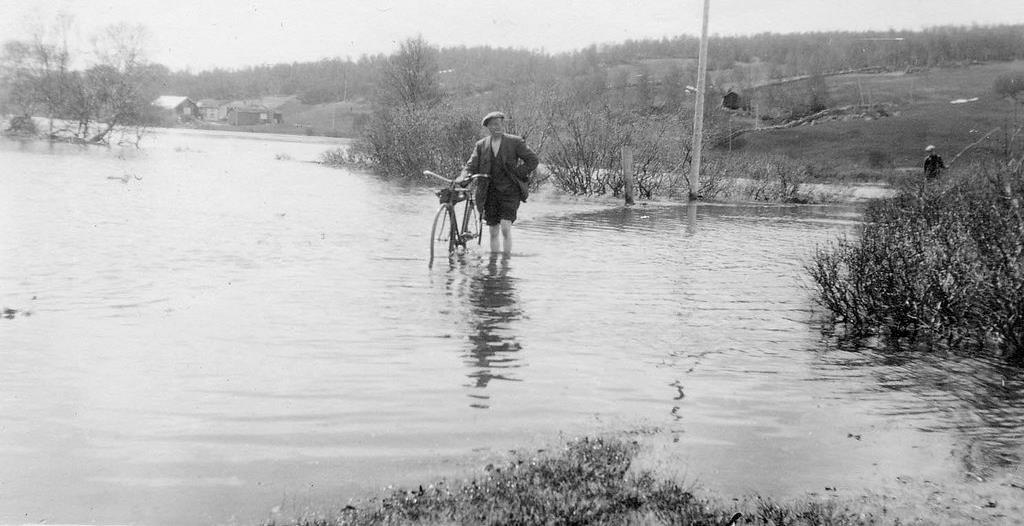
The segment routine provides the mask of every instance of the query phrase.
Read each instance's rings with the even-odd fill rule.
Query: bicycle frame
[[[425,171],[424,175],[429,175],[445,181],[448,185],[446,189],[448,193],[446,201],[442,201],[435,215],[431,230],[429,266],[432,266],[435,255],[435,247],[440,244],[447,243],[447,249],[449,256],[457,252],[459,248],[466,249],[469,241],[476,237],[479,245],[482,238],[482,221],[477,212],[474,192],[469,188],[463,187],[460,180],[446,178],[429,171]],[[475,174],[469,178],[470,182],[489,175],[483,174]],[[457,207],[460,201],[463,205],[462,214],[458,213]],[[445,189],[436,193],[441,197]]]

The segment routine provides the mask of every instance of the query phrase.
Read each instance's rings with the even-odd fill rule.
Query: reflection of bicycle
[[[474,186],[478,178],[490,177],[486,174],[475,174],[467,178],[448,179],[430,171],[425,171],[424,174],[443,180],[449,185],[436,192],[440,202],[440,206],[435,215],[431,230],[429,266],[432,265],[435,255],[447,254],[449,257],[461,250],[465,250],[469,242],[476,238],[478,244],[481,244],[482,220],[476,207]]]

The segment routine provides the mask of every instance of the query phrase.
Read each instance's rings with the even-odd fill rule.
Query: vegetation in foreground
[[[851,336],[883,335],[893,350],[920,345],[1000,354],[1012,363],[1024,366],[1024,217],[1020,203],[1024,188],[1024,162],[1019,159],[997,165],[977,165],[950,173],[941,180],[922,186],[907,185],[896,197],[871,203],[866,212],[864,225],[855,239],[842,239],[817,250],[807,268],[816,287],[819,301]]]
[[[816,524],[843,525],[875,523],[873,514],[862,515],[819,501],[781,505],[765,499],[721,504],[695,496],[689,489],[674,481],[659,479],[653,473],[632,468],[632,462],[639,450],[637,443],[617,438],[584,438],[571,442],[559,452],[540,456],[517,456],[504,467],[490,468],[485,476],[455,484],[442,482],[412,490],[397,490],[381,500],[361,507],[349,506],[332,515],[304,516],[285,522],[265,523],[319,526],[373,524],[632,524],[731,525],[736,524],[781,525]]]

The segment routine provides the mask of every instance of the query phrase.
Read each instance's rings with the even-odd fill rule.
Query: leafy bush
[[[803,191],[802,184],[812,177],[814,168],[783,156],[772,155],[718,157],[711,160],[705,165],[701,187],[701,195],[708,199],[727,198],[754,201],[777,202],[810,202],[810,196]]]
[[[476,117],[445,104],[435,106],[415,105],[381,108],[373,113],[362,136],[354,143],[348,154],[339,158],[345,163],[372,166],[383,176],[398,178],[419,177],[423,170],[430,170],[442,174],[456,175],[467,160],[473,144],[479,137]]]
[[[622,170],[621,157],[623,147],[628,145],[633,151],[633,179],[639,196],[643,198],[672,194],[680,182],[678,175],[680,168],[689,162],[689,150],[678,149],[681,124],[677,114],[654,116],[615,109],[606,96],[600,95],[588,100],[572,93],[564,93],[548,102],[548,118],[545,133],[548,145],[542,158],[557,188],[572,195],[621,195],[625,186]]]
[[[329,166],[340,167],[344,166],[357,165],[358,161],[344,148],[338,148],[326,151],[321,153],[318,162]]]
[[[621,137],[616,134],[613,115],[608,107],[582,101],[569,95],[552,101],[548,123],[549,148],[542,160],[552,175],[553,184],[559,189],[574,195],[598,195],[608,193],[608,179],[613,176],[614,167],[618,164],[618,156],[622,143]]]
[[[896,197],[872,204],[866,212],[865,223],[856,239],[841,239],[817,250],[807,268],[817,288],[819,302],[854,335],[885,334],[894,344],[906,340],[983,349],[997,349],[1012,362],[1024,363],[1024,219],[1019,203],[1024,187],[1022,163],[1018,160],[997,167],[978,165],[947,176],[951,179],[914,190],[905,189]]]
[[[3,132],[13,135],[21,135],[34,136],[39,132],[35,122],[31,116],[15,116],[10,119],[7,129]]]

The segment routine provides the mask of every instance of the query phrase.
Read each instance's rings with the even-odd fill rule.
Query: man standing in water
[[[489,135],[476,143],[472,153],[462,172],[462,179],[473,174],[489,174],[489,179],[479,179],[477,197],[478,206],[482,205],[482,216],[489,227],[491,252],[510,254],[512,249],[511,227],[516,218],[519,205],[527,200],[529,176],[536,168],[539,162],[538,157],[519,136],[504,133],[504,114],[500,112],[490,112],[482,119],[482,126],[488,129]]]
[[[924,172],[926,179],[934,179],[938,177],[945,168],[942,158],[937,154],[935,152],[935,147],[932,145],[928,145],[925,150],[928,154],[924,161]]]

